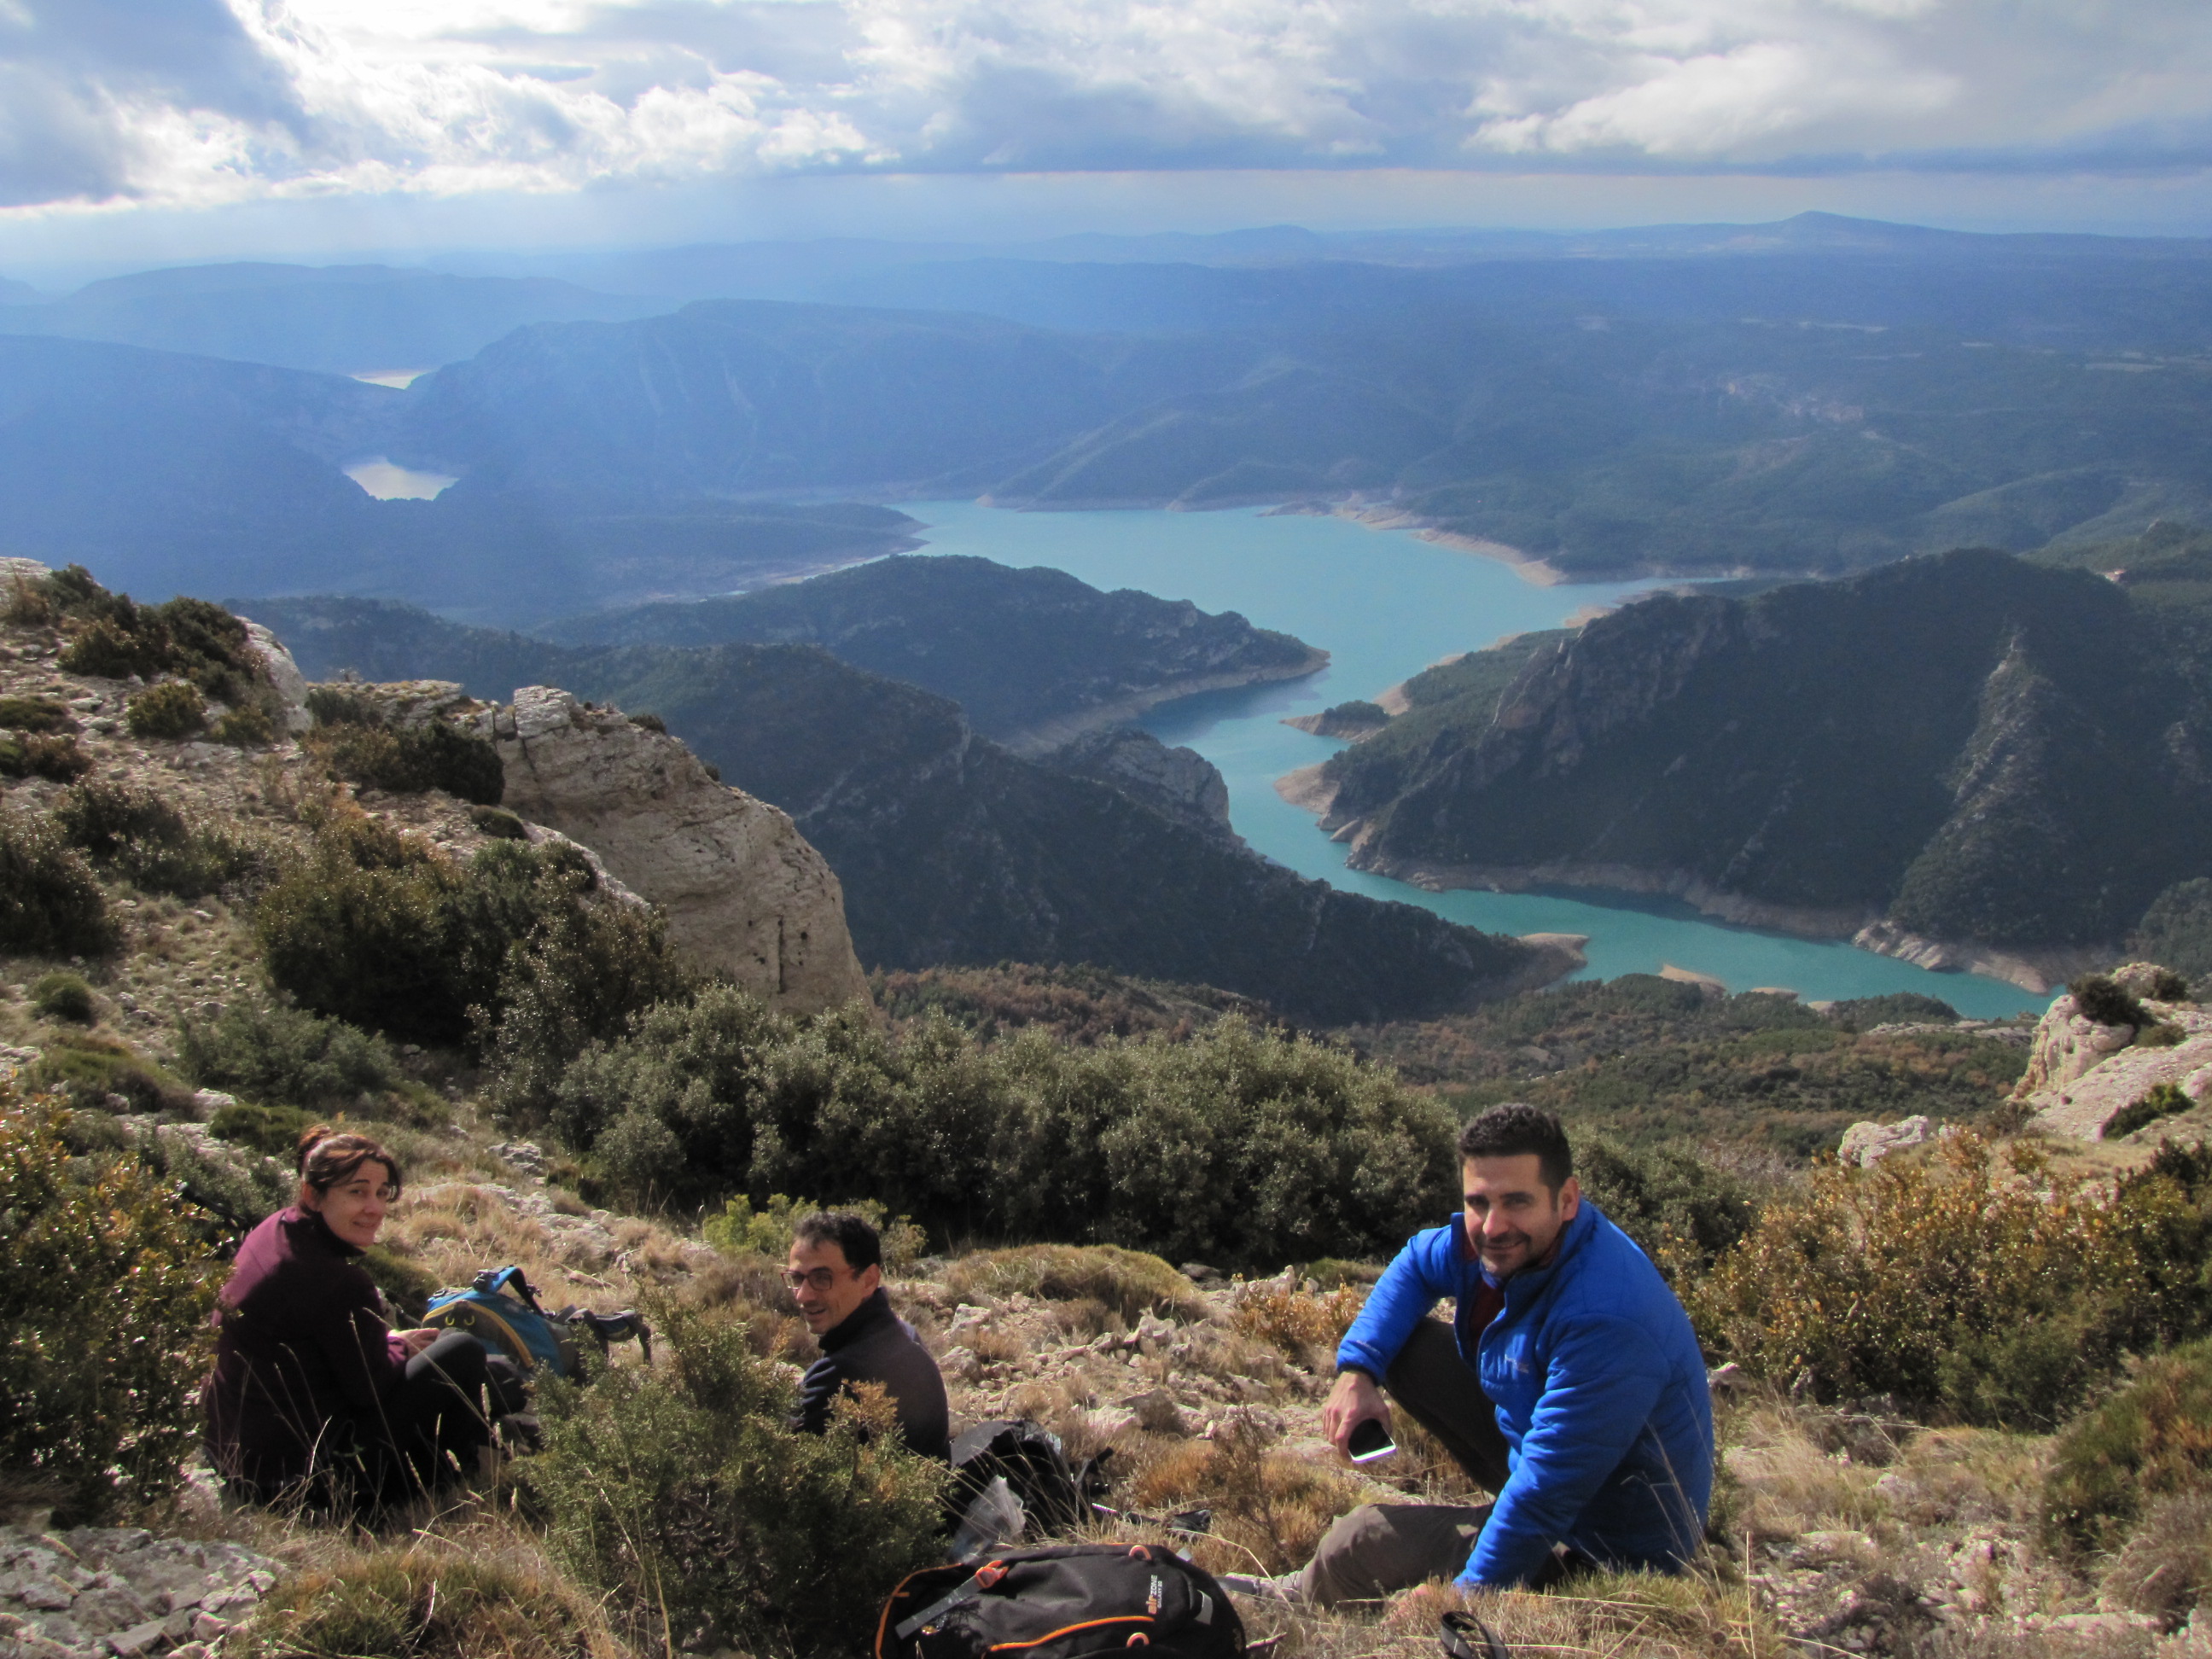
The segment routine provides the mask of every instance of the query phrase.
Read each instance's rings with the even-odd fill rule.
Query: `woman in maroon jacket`
[[[233,1274],[219,1299],[217,1362],[205,1392],[210,1461],[243,1498],[260,1503],[293,1496],[321,1505],[376,1508],[476,1467],[477,1449],[489,1442],[486,1386],[492,1388],[491,1412],[520,1407],[520,1381],[505,1358],[491,1359],[478,1339],[460,1331],[391,1330],[382,1296],[357,1259],[374,1241],[403,1180],[398,1162],[375,1140],[319,1126],[301,1136],[296,1158],[301,1180],[295,1205],[264,1219],[240,1244]]]

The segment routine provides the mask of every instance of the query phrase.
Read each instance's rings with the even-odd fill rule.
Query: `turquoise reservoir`
[[[2049,1000],[1987,977],[1932,972],[1834,942],[1808,940],[1716,923],[1680,902],[1586,890],[1519,894],[1459,891],[1437,894],[1344,867],[1345,849],[1318,832],[1314,817],[1282,801],[1273,787],[1278,776],[1324,759],[1342,744],[1282,726],[1283,718],[1378,693],[1446,655],[1482,647],[1510,634],[1559,626],[1589,607],[1606,607],[1659,583],[1535,586],[1502,563],[1350,520],[1247,511],[1013,513],[962,501],[904,503],[926,526],[930,553],[979,555],[1008,565],[1056,568],[1099,588],[1135,588],[1291,633],[1331,653],[1330,667],[1304,681],[1192,697],[1155,708],[1142,723],[1165,742],[1194,748],[1218,767],[1228,784],[1234,826],[1255,848],[1294,870],[1348,891],[1421,905],[1450,919],[1494,932],[1588,933],[1589,965],[1578,977],[1608,978],[1670,964],[1716,976],[1734,990],[1786,987],[1808,1000],[1846,999],[1909,990],[1942,998],[1969,1016],[1991,1018],[2043,1008]]]

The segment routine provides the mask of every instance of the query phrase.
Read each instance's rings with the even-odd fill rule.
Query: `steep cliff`
[[[784,811],[718,782],[680,741],[636,724],[617,710],[587,705],[565,690],[532,685],[516,690],[512,706],[483,711],[477,729],[495,744],[506,770],[506,807],[527,819],[559,830],[592,849],[622,883],[666,911],[672,939],[694,957],[777,1006],[809,1012],[868,996],[848,929],[837,878]]]
[[[1736,919],[1847,935],[1881,918],[1902,933],[2026,951],[2117,939],[2158,892],[2212,859],[2203,711],[2118,586],[2087,574],[2038,569],[2000,553],[1963,551],[1908,561],[1844,583],[1788,586],[1748,599],[1662,596],[1629,606],[1534,653],[1493,708],[1432,722],[1419,743],[1376,738],[1328,764],[1326,829],[1353,837],[1357,866],[1469,886],[1565,880],[1672,890]]]

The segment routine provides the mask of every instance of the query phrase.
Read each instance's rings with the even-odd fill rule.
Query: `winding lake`
[[[1577,977],[1607,978],[1674,965],[1716,976],[1734,990],[1786,986],[1807,1000],[1844,999],[1909,990],[1942,998],[1969,1016],[1990,1018],[2040,1009],[2049,1001],[1991,978],[1930,972],[1837,943],[1808,940],[1716,923],[1680,902],[1585,890],[1509,894],[1474,891],[1432,892],[1345,867],[1346,849],[1317,832],[1316,818],[1279,799],[1273,781],[1343,746],[1281,725],[1282,718],[1377,694],[1443,656],[1486,646],[1507,635],[1563,624],[1572,614],[1661,583],[1534,586],[1502,563],[1347,520],[1244,511],[1014,513],[958,501],[902,504],[927,526],[930,553],[979,555],[1009,565],[1054,567],[1100,588],[1130,587],[1216,611],[1236,610],[1257,625],[1285,630],[1332,653],[1330,668],[1304,681],[1197,696],[1155,708],[1141,723],[1168,744],[1189,745],[1216,764],[1228,783],[1233,825],[1255,849],[1302,873],[1346,890],[1423,906],[1455,921],[1496,932],[1588,933],[1589,965]]]

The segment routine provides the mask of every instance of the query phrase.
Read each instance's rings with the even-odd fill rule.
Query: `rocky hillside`
[[[1079,750],[1068,767],[1024,759],[974,732],[955,703],[848,666],[812,646],[577,647],[459,627],[401,607],[301,600],[267,607],[317,673],[353,665],[373,676],[451,678],[479,696],[502,696],[512,684],[555,684],[637,713],[650,711],[735,784],[785,809],[837,872],[860,958],[872,969],[1000,962],[1090,963],[1136,975],[1212,985],[1263,1000],[1296,1018],[1321,1024],[1439,1012],[1559,977],[1572,962],[1565,951],[1455,926],[1418,907],[1378,902],[1304,879],[1237,846],[1208,803],[1218,781],[1202,761],[1139,738],[1111,745],[1137,755]]]
[[[1319,779],[1327,829],[1353,839],[1358,866],[1448,884],[1515,884],[1547,880],[1670,890],[1723,916],[1838,935],[1885,923],[1862,941],[1963,967],[1972,961],[2049,973],[2075,947],[2112,948],[2162,889],[2204,868],[2212,775],[2201,749],[2203,711],[2119,586],[2089,574],[2037,568],[1995,552],[1957,552],[1906,562],[1842,584],[1783,587],[1747,599],[1662,596],[1630,606],[1534,653],[1503,695],[1438,707],[1401,742],[1387,732],[1329,762]],[[1946,955],[1927,940],[1970,942]]]

